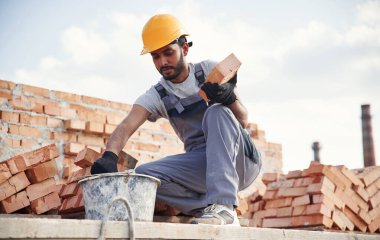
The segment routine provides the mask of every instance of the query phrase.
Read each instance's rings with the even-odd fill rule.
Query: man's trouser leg
[[[237,192],[249,186],[257,176],[261,166],[261,162],[255,163],[244,154],[244,141],[238,122],[229,108],[222,105],[213,105],[206,111],[203,122],[203,129],[206,139],[206,149],[202,149],[182,154],[166,157],[160,160],[142,165],[137,168],[136,172],[153,176],[159,178],[162,182],[157,191],[157,199],[174,207],[185,213],[191,213],[191,211],[215,203],[227,205],[238,205],[237,196]]]

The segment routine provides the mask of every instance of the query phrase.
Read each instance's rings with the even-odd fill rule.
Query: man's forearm
[[[126,144],[130,137],[128,133],[125,130],[123,124],[119,124],[116,129],[115,129],[111,135],[106,147],[106,151],[110,151],[116,154],[117,156],[120,153]]]

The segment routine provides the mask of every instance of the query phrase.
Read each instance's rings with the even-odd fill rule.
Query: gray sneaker
[[[214,204],[207,207],[203,210],[203,214],[200,218],[196,218],[191,222],[196,224],[199,223],[208,224],[225,225],[240,226],[239,219],[238,221],[237,213],[233,210],[230,209],[224,205]]]

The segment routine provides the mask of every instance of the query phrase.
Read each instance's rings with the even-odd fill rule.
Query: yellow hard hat
[[[184,35],[187,36],[189,35],[179,20],[174,16],[170,14],[158,14],[149,19],[149,20],[145,25],[142,32],[143,48],[141,55],[154,51],[167,45],[179,37]]]

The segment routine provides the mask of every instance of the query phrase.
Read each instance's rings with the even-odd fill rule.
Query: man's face
[[[175,81],[177,77],[181,74],[185,67],[183,56],[182,49],[178,44],[171,44],[152,52],[151,53],[152,58],[157,70],[158,70],[165,80],[171,81]]]

